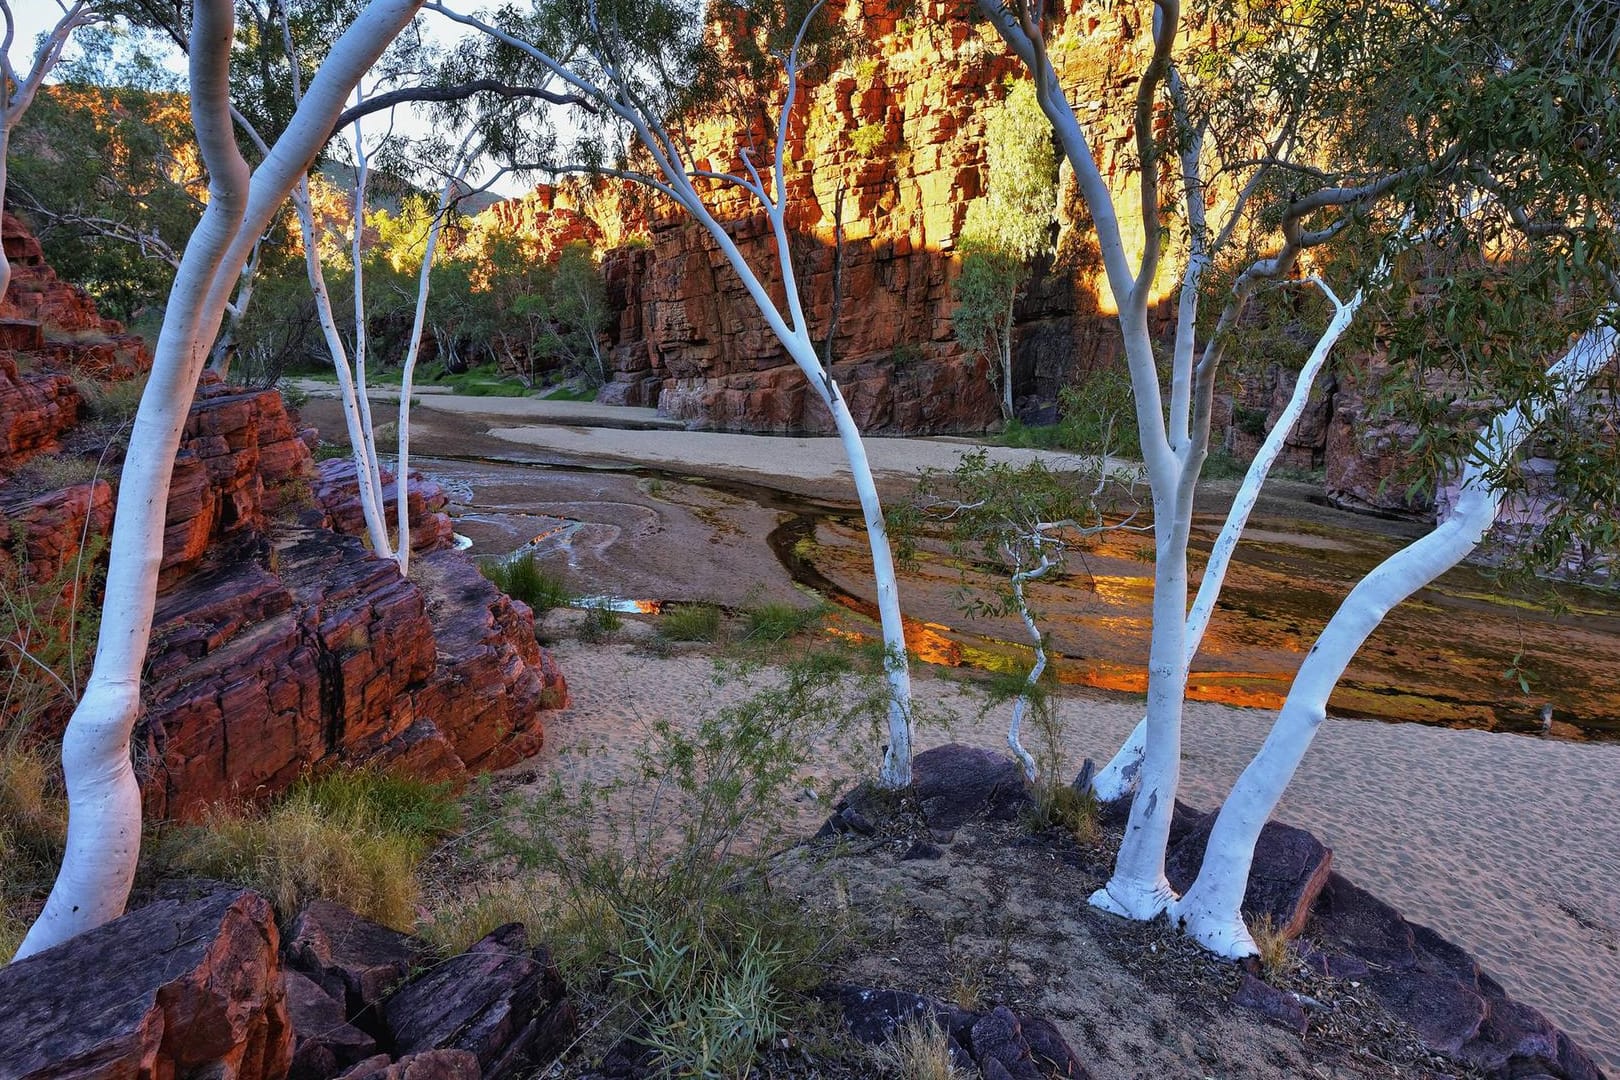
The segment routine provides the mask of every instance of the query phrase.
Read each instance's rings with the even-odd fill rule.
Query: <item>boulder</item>
[[[427,969],[392,993],[383,1005],[383,1016],[396,1052],[404,1055],[434,1050],[464,1050],[474,1055],[486,1080],[531,1073],[535,1067],[550,1061],[568,1043],[578,1020],[558,972],[545,947],[529,949],[522,924],[509,924],[491,933],[466,952]]]
[[[1244,916],[1251,920],[1269,918],[1278,931],[1290,939],[1301,933],[1332,869],[1332,852],[1306,830],[1270,821],[1263,828],[1255,848],[1242,909]],[[1166,876],[1177,893],[1184,893],[1198,874],[1217,814],[1209,813],[1185,831],[1166,857]]]
[[[1016,761],[1006,755],[958,744],[948,744],[919,753],[913,758],[913,788],[929,828],[945,832],[953,831],[972,819],[1013,820],[1034,803],[1027,791],[1022,770]]]
[[[373,1008],[429,956],[425,943],[367,919],[335,903],[318,899],[307,906],[289,926],[286,946],[287,964],[306,975],[331,997],[343,1004],[346,1018]]]
[[[481,1080],[482,1075],[477,1057],[469,1052],[458,1050],[433,1050],[402,1057],[394,1062],[386,1055],[377,1055],[359,1063],[341,1074],[340,1080]]]
[[[348,1023],[345,1003],[329,994],[308,977],[295,970],[282,970],[282,980],[295,1042],[288,1080],[327,1080],[353,1065],[376,1055],[378,1045],[371,1036]]]
[[[279,1080],[287,1074],[293,1053],[292,1031],[277,953],[278,938],[271,906],[254,892],[222,890],[193,901],[159,901],[0,970],[0,1075],[12,1080],[46,1080],[50,1078],[138,1080],[204,1076],[221,1080]]]

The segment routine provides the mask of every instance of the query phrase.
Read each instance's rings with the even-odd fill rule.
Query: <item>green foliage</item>
[[[717,606],[710,604],[682,604],[666,607],[661,615],[658,628],[661,635],[670,641],[693,641],[714,642],[720,638],[723,628],[723,614]]]
[[[367,769],[304,780],[264,811],[217,808],[203,825],[173,827],[158,833],[148,865],[149,871],[208,877],[254,888],[268,897],[281,919],[289,919],[311,900],[322,898],[341,903],[362,915],[403,931],[413,927],[420,886],[417,869],[432,843],[457,825],[459,815],[448,785],[435,785]]]
[[[502,807],[490,807],[492,858],[544,876],[555,904],[547,933],[571,981],[588,984],[603,975],[619,1007],[607,1010],[608,1021],[657,1049],[671,1075],[740,1078],[804,992],[823,978],[817,964],[827,946],[829,928],[766,886],[764,857],[784,834],[792,793],[801,788],[823,741],[846,746],[851,732],[882,721],[889,697],[879,669],[858,669],[844,651],[803,655],[736,702],[699,717],[688,727],[658,721],[637,750],[634,773],[604,785],[588,781],[571,790],[559,776],[537,794]],[[754,669],[728,666],[717,671],[722,681],[754,678]]]
[[[882,123],[870,123],[857,128],[850,136],[851,147],[862,157],[871,158],[887,143],[886,130]]]
[[[478,567],[481,573],[505,594],[528,605],[538,617],[553,608],[566,605],[572,596],[562,579],[541,567],[531,550],[512,556],[479,560]]]
[[[744,637],[746,642],[752,645],[771,647],[819,628],[827,613],[826,605],[820,603],[808,607],[782,602],[770,601],[748,608],[744,613]]]
[[[600,643],[610,640],[623,625],[623,616],[611,606],[609,602],[604,601],[590,604],[585,607],[585,616],[579,626],[578,633],[580,640],[590,643]]]
[[[1051,250],[1050,227],[1055,215],[1057,191],[1057,160],[1050,127],[1036,100],[1032,81],[1016,81],[1004,100],[987,110],[985,141],[988,179],[986,196],[970,204],[962,236],[1021,264]]]

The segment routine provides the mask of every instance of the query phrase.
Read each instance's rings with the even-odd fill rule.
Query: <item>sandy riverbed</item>
[[[1613,887],[1620,874],[1620,745],[1575,743],[1411,725],[1329,720],[1280,808],[1279,817],[1312,830],[1335,849],[1338,865],[1353,879],[1466,946],[1516,995],[1542,1008],[1614,1072],[1620,1073],[1620,905]],[[845,495],[847,480],[835,441],[602,427],[596,406],[506,401],[486,413],[469,403],[428,397],[413,422],[413,443],[420,452],[576,464],[592,461],[637,462],[734,478],[811,495]],[[543,764],[608,772],[626,766],[637,735],[662,718],[682,723],[715,694],[709,661],[696,657],[656,658],[623,646],[569,645],[558,651],[576,701],[554,721]],[[1263,738],[1272,717],[1256,711],[1195,702],[1188,707],[1183,797],[1198,806],[1216,804]],[[758,550],[757,537],[711,509],[690,514],[679,531],[641,542],[669,554],[665,573],[678,579],[699,564],[720,593],[742,588],[749,565],[759,570],[767,595],[782,588]],[[1060,707],[1070,756],[1106,758],[1140,715],[1138,702],[1069,688]],[[953,731],[925,730],[923,746],[948,739],[999,746],[1004,715],[975,719],[979,707],[948,682],[924,677],[919,693],[964,717]],[[872,441],[873,466],[894,481],[926,464],[948,469],[965,446],[960,440],[886,439]],[[656,560],[634,558],[634,521],[588,553],[646,579],[643,595],[667,596]],[[312,401],[305,415],[331,437],[341,429],[328,402]],[[538,482],[531,493],[513,490],[504,497],[516,509],[530,493],[538,503],[555,496]],[[593,747],[588,759],[564,752]]]

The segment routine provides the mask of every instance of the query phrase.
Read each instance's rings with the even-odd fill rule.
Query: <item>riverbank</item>
[[[1620,1070],[1620,910],[1611,886],[1620,869],[1620,746],[1574,744],[1484,732],[1329,720],[1278,816],[1310,829],[1336,849],[1338,864],[1353,879],[1468,947],[1516,995],[1548,1012],[1612,1070]],[[849,482],[831,453],[817,453],[817,440],[597,428],[554,402],[550,421],[515,426],[503,400],[503,416],[423,406],[412,423],[417,452],[458,458],[456,475],[477,491],[477,510],[459,526],[484,550],[508,550],[546,531],[590,518],[551,553],[581,584],[610,583],[617,595],[713,601],[730,605],[799,597],[793,579],[761,541],[780,518],[769,491],[847,506]],[[701,657],[660,658],[625,646],[564,645],[559,658],[575,696],[574,706],[553,723],[539,769],[572,769],[567,747],[603,743],[588,759],[592,770],[622,770],[636,732],[661,719],[690,723],[693,704],[713,694],[710,663]],[[1196,805],[1215,806],[1265,735],[1270,713],[1196,702],[1188,708],[1183,797]],[[1070,686],[1059,704],[1070,758],[1106,758],[1141,713],[1138,698]],[[910,481],[913,451],[945,469],[963,449],[961,440],[872,440],[881,482],[894,491]],[[969,701],[953,737],[982,746],[1000,746],[1004,714],[978,721]],[[720,485],[687,485],[662,479],[685,470],[750,486],[741,495]],[[330,402],[311,401],[304,415],[325,433],[342,431]],[[467,462],[481,457],[565,467],[536,474]],[[959,695],[953,682],[920,677],[920,694],[943,701]],[[658,464],[658,475],[590,471],[604,462]],[[1374,519],[1355,519],[1367,532],[1388,536],[1410,528]],[[925,730],[925,746],[949,736]],[[527,429],[522,442],[498,433]]]

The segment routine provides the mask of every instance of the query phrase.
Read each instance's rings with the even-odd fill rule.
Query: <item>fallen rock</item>
[[[1255,848],[1242,909],[1244,916],[1251,920],[1269,918],[1276,929],[1289,939],[1300,934],[1332,870],[1332,852],[1306,830],[1270,821],[1263,828]],[[1166,856],[1166,876],[1177,893],[1184,893],[1197,877],[1217,815],[1211,812],[1190,827]]]
[[[1308,1023],[1303,1006],[1291,996],[1265,982],[1248,972],[1244,972],[1240,986],[1231,999],[1233,1005],[1255,1011],[1275,1021],[1284,1027],[1303,1035],[1307,1029]]]
[[[341,1000],[332,996],[304,974],[294,970],[283,970],[281,975],[295,1042],[288,1080],[326,1080],[377,1054],[377,1044],[371,1036],[348,1023],[346,1007]]]
[[[426,945],[416,939],[362,917],[337,904],[317,899],[300,912],[289,928],[286,952],[289,965],[309,976],[324,991],[343,1004],[346,1018],[352,1018],[375,1006],[429,955]]]
[[[474,1055],[486,1080],[518,1075],[550,1060],[566,1045],[578,1020],[547,949],[529,949],[522,924],[510,924],[492,932],[465,953],[429,968],[395,991],[383,1004],[383,1016],[397,1053],[406,1054],[445,1049],[464,1050]]]
[[[999,753],[953,743],[922,752],[913,758],[913,789],[930,830],[953,831],[971,820],[1013,820],[1034,803],[1027,791],[1022,770],[1015,760]]]
[[[998,1006],[975,1022],[971,1030],[971,1044],[974,1057],[987,1080],[1044,1080],[1034,1061],[1028,1043],[1024,1040],[1018,1018],[1004,1006]]]
[[[482,1074],[477,1057],[469,1052],[458,1050],[433,1050],[404,1056],[397,1061],[391,1061],[387,1055],[377,1055],[357,1064],[342,1074],[340,1080],[480,1080]]]
[[[278,937],[270,904],[251,891],[220,891],[191,902],[159,901],[45,951],[0,969],[0,1075],[12,1080],[208,1077],[214,1080],[279,1080],[287,1074],[294,1046],[277,953]]]

